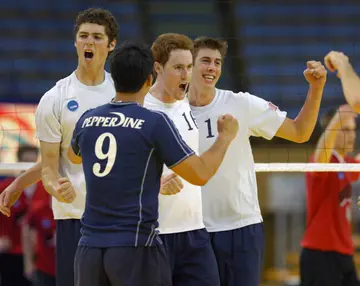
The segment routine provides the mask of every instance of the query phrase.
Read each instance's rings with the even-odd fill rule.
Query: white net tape
[[[295,163],[256,163],[255,168],[256,172],[360,172],[360,163],[344,163],[340,164],[336,163]]]
[[[256,163],[255,168],[256,172],[319,172],[360,172],[360,163],[344,163],[340,164],[326,163],[328,164],[320,163]],[[8,173],[17,172],[29,169],[34,163],[24,163],[21,162],[17,163],[0,163],[0,173]]]

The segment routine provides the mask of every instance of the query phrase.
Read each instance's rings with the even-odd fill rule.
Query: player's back
[[[82,133],[78,138],[77,144],[80,147],[87,188],[86,208],[82,220],[83,226],[80,244],[95,247],[130,246],[149,246],[155,242],[157,237],[158,199],[163,162],[155,153],[156,143],[153,139],[154,128],[158,119],[164,115],[147,110],[136,103],[124,103],[119,102],[107,104],[89,111],[82,116],[77,125],[75,132]]]

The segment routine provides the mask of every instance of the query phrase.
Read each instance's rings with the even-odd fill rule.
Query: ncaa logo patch
[[[76,111],[78,109],[79,105],[77,101],[73,100],[72,100],[68,102],[67,107],[69,111]]]

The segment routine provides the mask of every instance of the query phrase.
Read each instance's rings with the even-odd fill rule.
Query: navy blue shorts
[[[122,247],[100,248],[88,247],[80,245],[77,250],[75,260],[75,285],[78,286],[159,286],[172,286],[171,274],[165,251],[163,246],[145,247]]]
[[[66,220],[56,220],[56,286],[74,286],[74,261],[75,255],[79,241],[81,235],[80,230],[82,226],[80,220],[76,219],[70,219]]]
[[[264,248],[264,229],[262,223],[256,224],[233,230],[210,233],[211,241],[215,254],[218,266],[221,284],[223,286],[259,286],[263,266]]]
[[[220,286],[215,256],[211,246],[209,234],[205,229],[203,229],[180,233],[159,235],[164,243],[170,265],[172,276],[173,286]]]

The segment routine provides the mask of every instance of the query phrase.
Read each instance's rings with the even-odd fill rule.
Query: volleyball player
[[[340,286],[353,286],[360,285],[358,280],[353,256],[354,252],[354,247],[352,239],[351,220],[352,192],[351,184],[359,179],[359,173],[355,172],[307,172],[306,176],[307,196],[307,219],[306,228],[302,242],[302,250],[300,260],[300,277],[302,286],[315,286],[319,285]],[[329,109],[321,118],[321,125],[323,133],[318,142],[314,153],[310,161],[314,163],[358,163],[350,154],[354,149],[356,134],[356,114],[349,105],[344,105],[337,109]]]
[[[227,42],[207,37],[199,37],[194,42],[194,64],[193,75],[188,94],[191,107],[199,128],[200,142],[200,153],[207,149],[217,138],[216,119],[221,113],[229,113],[239,120],[240,127],[237,136],[228,151],[221,166],[215,175],[202,189],[204,223],[211,236],[211,240],[217,260],[220,275],[221,285],[234,285],[255,286],[259,285],[262,268],[264,249],[264,232],[261,213],[258,200],[256,179],[253,156],[249,140],[250,136],[260,136],[269,140],[275,136],[299,143],[305,142],[310,138],[316,123],[326,78],[326,71],[320,62],[312,61],[307,62],[304,76],[309,85],[307,97],[303,106],[297,117],[293,120],[286,117],[286,112],[280,111],[278,107],[273,104],[246,92],[240,92],[236,93],[229,90],[216,89],[216,84],[221,75],[224,59],[227,49]]]
[[[210,243],[210,237],[203,223],[201,189],[200,187],[185,181],[181,187],[181,192],[173,196],[159,196],[159,226],[160,236],[165,246],[170,264],[173,286],[219,286],[219,279],[215,256]],[[152,110],[156,110],[166,113],[174,123],[185,142],[197,153],[199,153],[199,137],[197,124],[192,114],[188,100],[185,96],[191,77],[193,65],[193,41],[185,35],[169,33],[160,35],[154,42],[152,47],[155,63],[156,80],[145,99],[144,106]],[[165,167],[164,176],[171,176],[172,171]],[[173,177],[172,181],[178,179]]]

